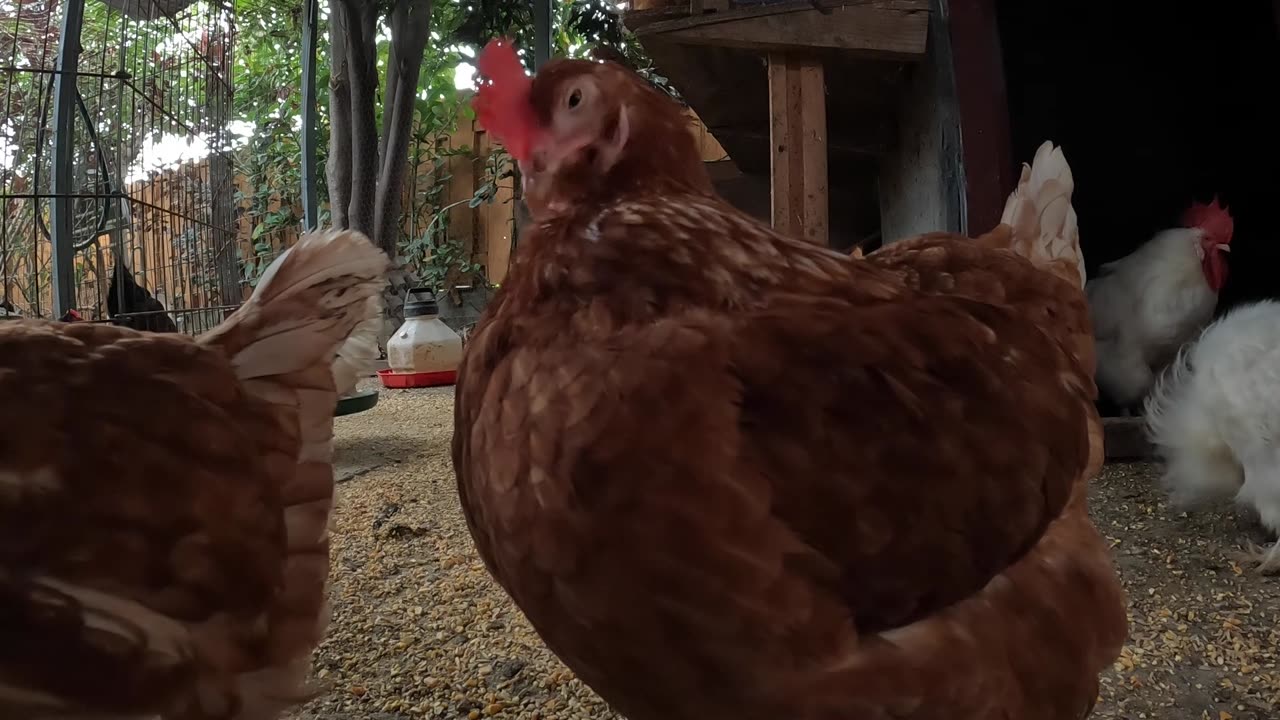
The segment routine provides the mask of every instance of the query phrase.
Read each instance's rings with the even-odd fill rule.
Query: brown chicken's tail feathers
[[[332,367],[335,383],[353,383],[353,376],[376,355],[376,334],[381,306],[381,294],[389,264],[386,256],[361,234],[347,230],[310,233],[270,264],[249,301],[218,328],[201,339],[207,344],[217,345],[229,353],[241,378],[247,380],[289,374],[322,362]]]
[[[223,324],[198,340],[227,354],[247,391],[281,409],[282,430],[299,439],[293,469],[281,489],[287,544],[283,584],[269,613],[267,649],[271,664],[245,672],[235,679],[241,704],[234,720],[267,720],[315,693],[308,685],[311,652],[323,637],[330,617],[327,596],[329,526],[334,496],[332,457],[333,416],[338,395],[353,388],[363,366],[377,357],[376,340],[389,261],[364,235],[346,230],[309,233],[268,267],[252,297]]]
[[[1072,173],[1061,148],[1046,140],[1038,149],[1031,165],[1024,164],[1018,185],[1008,198],[1001,221],[1012,229],[1012,248],[1038,265],[1084,288],[1086,276],[1083,254],[1080,247],[1077,217],[1071,202],[1074,185]]]

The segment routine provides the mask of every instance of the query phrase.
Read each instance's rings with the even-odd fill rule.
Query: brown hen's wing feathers
[[[1037,325],[1041,331],[1069,350],[1079,371],[1085,374],[1089,386],[1093,385],[1095,366],[1094,344],[1087,303],[1082,291],[1063,275],[1037,272],[1020,256],[1007,252],[992,252],[963,237],[945,233],[930,233],[914,239],[897,242],[878,250],[866,258],[872,264],[897,273],[908,286],[929,293],[954,295],[1010,306]],[[986,237],[1001,234],[1009,228],[1002,225]]]
[[[209,644],[232,662],[265,638],[257,616],[280,582],[285,543],[278,485],[268,458],[297,452],[297,438],[284,430],[269,409],[245,396],[227,359],[182,337],[148,335],[110,325],[27,322],[0,325],[0,395],[5,406],[26,412],[0,436],[0,596],[4,605],[0,649],[0,707],[25,716],[12,692],[15,686],[48,693],[44,705],[155,713],[191,690],[197,674],[193,625],[216,621],[237,634]],[[81,610],[96,618],[91,628]]]
[[[971,594],[1028,550],[1063,507],[1090,460],[1086,421],[1091,411],[1084,380],[1053,342],[1012,309],[959,298],[925,297],[870,307],[854,307],[826,299],[787,299],[745,320],[735,334],[734,370],[743,380],[741,424],[746,433],[744,465],[761,468],[773,480],[777,515],[810,545],[842,566],[843,593],[861,631],[878,631],[907,624]]]
[[[868,264],[812,296],[773,294],[759,308],[718,315],[699,311],[609,333],[607,343],[569,337],[512,351],[513,318],[499,317],[479,327],[461,371],[454,453],[464,508],[482,555],[554,649],[614,703],[649,696],[637,716],[691,716],[690,696],[715,702],[718,679],[711,660],[769,642],[799,657],[830,659],[853,651],[859,635],[905,625],[973,594],[1034,546],[1089,472],[1091,406],[1088,370],[1062,351],[1062,335],[1007,303],[1047,280],[1020,258],[975,247],[951,257],[940,237],[917,248],[955,273]],[[617,663],[621,651],[636,663],[662,656],[663,690],[606,692],[624,679],[591,669]],[[882,282],[885,270],[918,273],[908,284],[924,291],[880,303],[848,298],[847,288]],[[1085,302],[1079,292],[1044,295],[1042,311],[1079,324]],[[720,639],[693,649],[687,644],[693,635]],[[626,637],[603,650],[591,637]],[[629,628],[605,626],[617,616],[627,616]],[[632,568],[623,579],[615,569],[619,562]],[[816,254],[807,267],[828,264]]]
[[[196,341],[93,324],[7,323],[0,325],[0,404],[32,413],[0,439],[0,674],[0,717],[40,705],[86,712],[165,713],[166,718],[270,718],[305,697],[310,656],[327,623],[328,521],[333,502],[332,421],[338,385],[353,383],[379,310],[387,258],[358,233],[329,232],[308,234],[267,270],[252,298],[228,320]]]

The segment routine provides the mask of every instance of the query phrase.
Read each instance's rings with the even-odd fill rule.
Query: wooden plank
[[[802,129],[803,217],[803,237],[826,248],[829,238],[828,207],[828,158],[824,68],[820,62],[807,62],[800,65],[799,72]]]
[[[1155,456],[1155,450],[1145,433],[1145,420],[1140,417],[1103,417],[1105,458],[1109,461],[1120,460],[1149,460]]]
[[[876,4],[862,5],[840,5],[821,11],[808,2],[797,6],[769,6],[751,9],[751,14],[740,10],[648,24],[635,32],[642,42],[654,41],[701,45],[714,45],[764,51],[780,51],[821,48],[845,51],[854,55],[878,59],[917,60],[924,56],[929,12],[917,9],[905,10]]]
[[[686,116],[689,120],[690,129],[695,137],[699,147],[700,158],[705,162],[712,162],[721,160],[727,157],[727,152],[691,107],[686,109]]]
[[[798,82],[798,69],[789,63],[785,55],[770,54],[768,63],[771,150],[771,224],[777,231],[790,235],[799,235],[801,226],[799,194],[803,178],[801,167],[802,144],[799,140],[800,124],[800,86]]]
[[[471,259],[476,246],[477,210],[463,201],[473,196],[479,182],[475,159],[472,153],[449,156],[445,170],[450,176],[446,192],[445,205],[453,205],[448,211],[449,225],[447,231],[447,238],[458,245],[461,257]],[[451,148],[477,147],[480,133],[476,131],[476,122],[461,122],[459,128],[450,136],[449,143]],[[454,265],[449,270],[444,281],[444,289],[446,293],[460,282],[458,267]]]
[[[768,56],[770,111],[771,163],[771,217],[773,226],[781,232],[826,246],[828,239],[828,194],[825,91],[822,63],[816,59],[773,53]]]
[[[634,33],[647,26],[656,23],[687,18],[689,10],[688,5],[678,5],[665,7],[637,10],[631,10],[624,13],[623,18],[623,25]]]
[[[481,205],[477,208],[478,228],[477,235],[482,242],[472,262],[483,262],[485,269],[485,277],[491,284],[500,285],[504,280],[510,265],[515,204],[513,179],[509,178],[499,182],[496,194],[492,201]],[[477,132],[476,157],[486,157],[490,151],[492,140],[488,132]]]
[[[710,25],[797,12],[813,9],[828,10],[850,6],[849,0],[796,0],[789,2],[771,2],[740,7],[712,16],[699,16],[685,15],[689,7],[682,5],[676,5],[628,11],[624,15],[624,23],[639,36],[652,35]],[[930,0],[870,0],[857,3],[857,7],[871,8],[911,13],[930,11]]]

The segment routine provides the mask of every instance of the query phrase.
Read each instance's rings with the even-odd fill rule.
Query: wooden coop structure
[[[1280,148],[1263,105],[1280,67],[1280,0],[1254,0],[1174,9],[1167,5],[1032,3],[1011,0],[636,0],[623,19],[727,152],[730,160],[712,164],[712,175],[725,199],[779,227],[838,249],[873,249],[883,242],[932,230],[979,233],[997,223],[1020,166],[1046,138],[1064,147],[1076,178],[1075,198],[1088,270],[1128,254],[1160,229],[1173,226],[1188,203],[1219,194],[1237,218],[1230,277],[1218,308],[1279,294],[1274,270],[1280,244],[1269,238],[1263,208],[1279,190],[1273,168]],[[1109,457],[1140,457],[1150,453],[1138,419],[1107,418]]]

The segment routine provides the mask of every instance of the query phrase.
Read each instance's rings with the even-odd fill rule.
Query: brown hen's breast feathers
[[[776,234],[709,198],[624,203],[573,223],[544,222],[522,246],[517,267],[472,337],[459,376],[454,457],[466,517],[486,564],[526,613],[552,650],[631,720],[702,717],[801,718],[1074,718],[1124,634],[1123,603],[1103,547],[1083,514],[1082,488],[1094,465],[1091,367],[1076,344],[1088,316],[1082,292],[1009,253],[934,235],[856,261]],[[1057,681],[1029,671],[1064,633],[1035,623],[1000,629],[1000,618],[1021,614],[1071,624]],[[1063,605],[1075,593],[1102,605]]]

